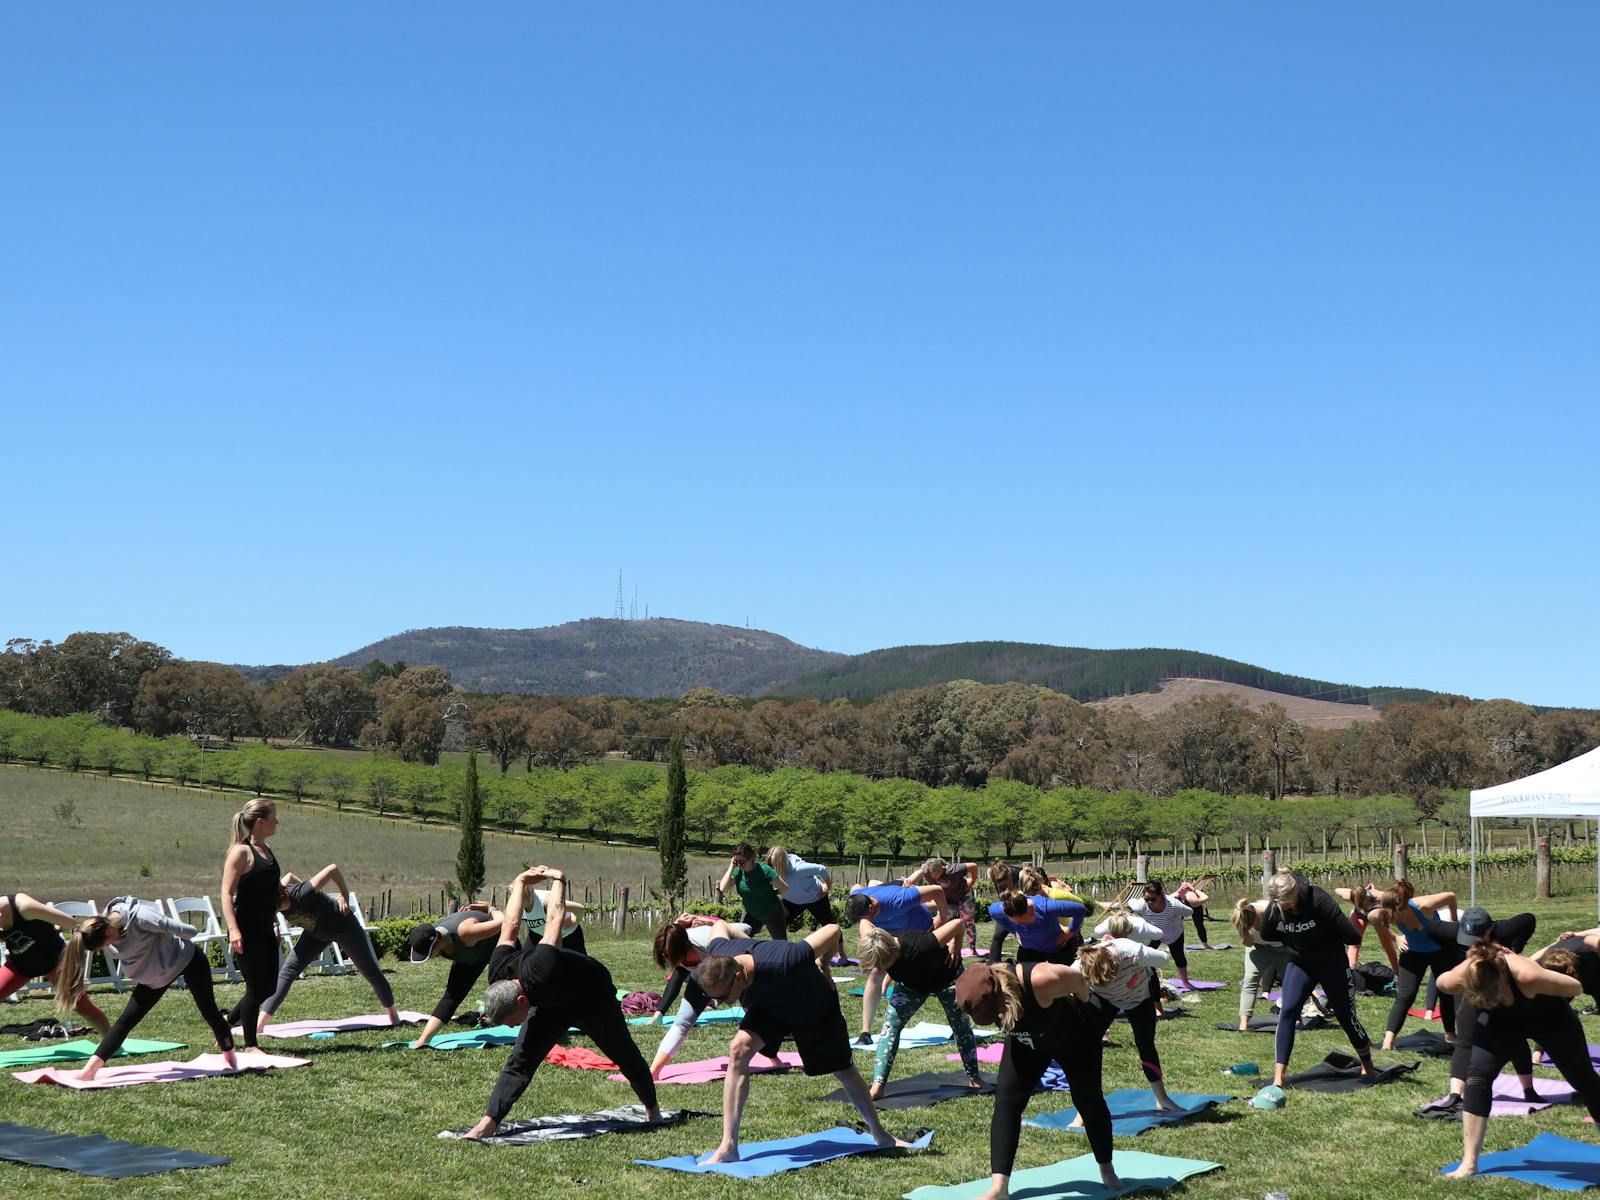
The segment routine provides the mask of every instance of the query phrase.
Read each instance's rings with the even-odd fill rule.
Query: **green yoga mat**
[[[1114,1152],[1113,1165],[1124,1186],[1118,1191],[1109,1191],[1100,1185],[1100,1170],[1091,1153],[1047,1166],[1017,1171],[1010,1178],[1010,1192],[1013,1197],[1025,1196],[1030,1200],[1100,1200],[1144,1191],[1165,1191],[1191,1176],[1221,1169],[1221,1163],[1165,1156],[1118,1149]],[[949,1186],[924,1186],[903,1194],[906,1200],[971,1200],[984,1194],[991,1185],[991,1179],[986,1176],[978,1180]]]
[[[848,994],[853,996],[864,997],[866,984],[862,984],[849,990]],[[882,996],[886,999],[893,994],[894,988],[894,983],[889,983],[883,991]]]
[[[509,1045],[515,1042],[520,1032],[519,1026],[502,1025],[436,1035],[424,1049],[451,1050],[466,1048],[478,1049]],[[409,1042],[403,1040],[382,1043],[380,1048],[409,1047]]]
[[[697,1020],[697,1025],[735,1023],[743,1020],[745,1012],[741,1005],[723,1009],[709,1009],[701,1012]],[[652,1017],[646,1016],[628,1018],[627,1024],[631,1026],[645,1026],[650,1024]],[[668,1028],[672,1025],[674,1018],[670,1016],[664,1016],[659,1024],[664,1028]]]
[[[97,1041],[80,1039],[4,1052],[0,1052],[0,1072],[18,1068],[88,1060],[99,1046]],[[185,1044],[165,1041],[128,1038],[115,1057],[149,1054],[185,1049]]]

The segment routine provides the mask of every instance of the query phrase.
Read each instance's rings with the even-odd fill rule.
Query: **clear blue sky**
[[[1191,647],[1336,681],[1406,684],[1551,704],[1597,705],[1596,381],[1600,376],[1600,11],[1590,4],[1240,5],[1191,6],[282,4],[253,8],[194,4],[7,7],[1,15],[0,382],[6,437],[0,637],[123,628],[197,659],[293,663],[334,656],[406,627],[452,624],[524,627],[610,613],[619,565],[653,614],[753,625],[834,650],[997,637],[1076,645]]]

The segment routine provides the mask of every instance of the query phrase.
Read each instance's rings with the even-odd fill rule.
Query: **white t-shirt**
[[[1151,947],[1129,939],[1116,938],[1101,944],[1115,951],[1118,963],[1117,973],[1111,982],[1103,986],[1091,986],[1094,993],[1103,997],[1120,1010],[1126,1011],[1135,1008],[1150,996],[1149,973],[1152,968],[1159,969],[1171,960],[1167,951]]]
[[[1165,900],[1165,905],[1161,912],[1151,911],[1142,897],[1129,900],[1127,907],[1131,911],[1140,913],[1149,922],[1161,930],[1161,940],[1164,945],[1170,945],[1183,937],[1184,923],[1192,914],[1192,909],[1169,896]]]
[[[1124,914],[1130,924],[1132,939],[1152,945],[1159,945],[1163,940],[1163,932],[1161,928],[1136,913],[1129,912]],[[1112,918],[1108,917],[1097,925],[1094,930],[1096,936],[1102,938],[1107,936]]]
[[[708,951],[710,942],[713,938],[713,925],[696,925],[688,928],[687,933],[691,944],[702,951]],[[751,927],[742,923],[731,922],[727,925],[732,932],[731,936],[735,938],[747,938],[751,936]]]
[[[534,889],[528,894],[527,901],[528,906],[524,916],[524,924],[532,940],[536,942],[542,939],[547,925],[547,909],[550,893],[548,889]],[[565,927],[562,934],[563,938],[569,937],[578,927],[577,915],[569,910],[566,915]]]

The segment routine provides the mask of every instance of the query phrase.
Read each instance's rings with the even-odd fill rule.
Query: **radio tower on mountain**
[[[613,619],[620,621],[624,619],[624,594],[622,569],[619,567],[617,587],[613,615]]]

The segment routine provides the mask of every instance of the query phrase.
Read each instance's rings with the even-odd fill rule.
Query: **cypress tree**
[[[661,866],[661,888],[677,908],[687,890],[686,833],[686,807],[687,781],[683,755],[683,738],[680,730],[674,732],[670,743],[665,810],[661,824],[658,844]]]
[[[484,883],[486,874],[482,829],[482,810],[478,779],[476,750],[474,747],[469,753],[464,795],[460,815],[461,832],[456,867],[457,876],[465,901],[471,902]]]

